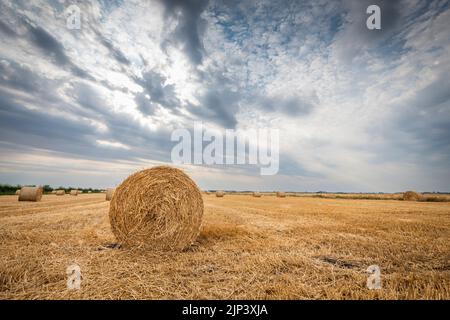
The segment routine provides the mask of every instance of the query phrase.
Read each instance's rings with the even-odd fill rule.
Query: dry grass
[[[183,252],[159,254],[117,247],[108,220],[109,202],[104,202],[104,194],[87,194],[82,197],[55,197],[45,194],[40,203],[18,202],[16,196],[0,196],[0,299],[202,299],[265,299],[450,299],[450,203],[329,199],[305,197],[263,197],[257,200],[250,195],[239,195],[222,198],[204,195],[205,208],[204,219],[200,235],[195,244]],[[67,290],[65,269],[72,263],[79,263],[83,276],[81,290]],[[365,287],[367,276],[364,271],[371,263],[381,266],[383,289],[372,291]]]

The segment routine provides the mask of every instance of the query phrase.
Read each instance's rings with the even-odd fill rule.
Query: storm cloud
[[[163,44],[164,47],[173,43],[180,45],[193,64],[197,65],[201,63],[205,52],[202,41],[204,30],[206,26],[206,21],[200,17],[205,9],[209,0],[161,0],[165,7],[165,15],[167,20],[175,19],[177,24],[175,30],[173,30]]]

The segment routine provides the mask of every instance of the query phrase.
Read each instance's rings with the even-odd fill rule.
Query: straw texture
[[[158,166],[150,169],[146,169],[133,174],[126,179],[115,189],[115,193],[111,201],[109,215],[112,230],[118,241],[126,246],[141,247],[154,250],[180,250],[190,245],[198,236],[203,214],[203,201],[201,193],[196,184],[181,170],[166,166]]]

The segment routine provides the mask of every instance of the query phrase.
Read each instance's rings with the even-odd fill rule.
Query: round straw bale
[[[22,187],[20,191],[19,197],[18,200],[21,201],[36,201],[34,202],[40,201],[42,197],[43,191],[42,187]]]
[[[181,170],[166,166],[160,166],[140,171],[133,174],[123,181],[116,189],[111,201],[109,214],[112,230],[118,241],[128,246],[135,246],[157,250],[180,250],[190,245],[198,236],[203,214],[203,201],[201,193],[195,182]]]
[[[403,194],[403,200],[408,201],[417,201],[421,199],[421,195],[418,193],[414,191],[408,191]]]
[[[260,197],[263,195],[259,192],[253,192],[253,197]]]
[[[70,193],[70,195],[75,196],[79,195],[78,194],[78,190],[71,190]]]
[[[57,196],[61,196],[65,195],[65,190],[57,190],[56,193]]]
[[[224,191],[216,191],[216,197],[224,197],[225,193]]]
[[[106,191],[106,201],[110,201],[112,198],[115,192],[115,188],[108,188]]]
[[[92,193],[93,192],[89,190],[88,193]]]
[[[286,197],[286,194],[283,192],[278,192],[277,191],[276,196],[282,198]]]
[[[57,191],[56,190],[52,190],[51,193],[52,194],[56,194]]]
[[[77,190],[77,194],[82,194],[84,192],[81,190]]]
[[[16,195],[20,195],[20,189],[17,189],[15,193]]]

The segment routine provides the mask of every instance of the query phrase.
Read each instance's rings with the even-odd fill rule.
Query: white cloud
[[[97,140],[96,139],[97,144],[103,147],[114,148],[122,149],[126,150],[130,150],[130,147],[119,142],[115,141]]]

